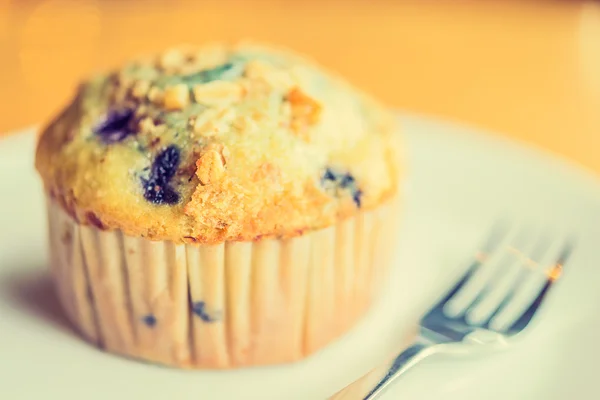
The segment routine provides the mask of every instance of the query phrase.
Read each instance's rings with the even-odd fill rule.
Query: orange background
[[[600,4],[592,1],[539,1],[317,0],[125,1],[95,0],[0,0],[0,133],[43,122],[68,100],[76,82],[91,71],[113,66],[132,54],[157,50],[175,43],[249,37],[284,44],[311,55],[396,107],[469,123],[558,152],[600,172],[600,61]]]

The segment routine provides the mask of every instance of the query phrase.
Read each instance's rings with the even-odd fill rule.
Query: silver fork
[[[510,338],[522,331],[530,322],[556,281],[561,277],[563,268],[573,249],[574,243],[570,240],[557,240],[553,242],[548,238],[528,242],[533,233],[525,230],[508,230],[501,226],[493,230],[484,246],[461,279],[454,286],[421,320],[419,337],[413,344],[397,356],[390,366],[380,366],[334,395],[331,399],[355,399],[372,400],[380,397],[392,383],[425,358],[438,352],[467,354],[472,353],[473,349],[488,350],[508,347]],[[388,372],[374,386],[363,388],[374,380],[371,375],[383,370]],[[517,245],[524,246],[522,250],[517,250]]]

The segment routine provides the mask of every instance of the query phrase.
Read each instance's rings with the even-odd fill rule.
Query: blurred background
[[[0,0],[0,134],[43,123],[69,99],[77,82],[94,71],[110,68],[132,55],[162,49],[172,44],[247,37],[282,44],[309,54],[395,107],[474,125],[557,152],[600,173],[600,48],[600,3],[594,1],[510,0],[403,1],[399,0],[145,0]]]

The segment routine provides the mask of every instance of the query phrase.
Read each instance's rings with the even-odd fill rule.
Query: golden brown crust
[[[78,221],[107,229],[120,229],[129,235],[179,242],[216,243],[228,240],[253,240],[264,237],[289,237],[331,225],[360,211],[374,208],[396,193],[400,171],[393,118],[384,107],[311,61],[285,51],[243,43],[172,49],[155,57],[134,61],[119,70],[84,83],[70,106],[44,130],[38,143],[36,165],[48,192]]]

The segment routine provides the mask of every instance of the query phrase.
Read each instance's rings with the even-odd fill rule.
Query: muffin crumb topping
[[[133,98],[139,100],[143,100],[148,93],[148,92],[150,88],[150,82],[142,79],[143,80],[137,80],[133,85],[131,89],[131,94]]]
[[[287,94],[286,99],[291,106],[291,126],[294,132],[304,140],[309,141],[308,128],[309,127],[318,123],[321,112],[321,105],[316,101],[301,91],[299,88],[295,87]]]
[[[222,178],[225,173],[225,161],[223,155],[212,148],[199,158],[196,164],[197,168],[197,175],[202,185],[207,185],[215,182]]]
[[[240,101],[243,95],[243,88],[238,84],[226,81],[217,80],[208,83],[196,85],[193,88],[194,97],[196,102],[210,106],[224,107],[236,102]]]
[[[202,112],[201,114],[191,118],[191,124],[193,128],[193,135],[208,138],[228,131],[231,124],[231,120],[234,114],[234,111],[228,108],[212,108]]]
[[[173,86],[166,88],[164,92],[163,103],[164,108],[169,111],[176,110],[181,110],[188,106],[190,100],[189,91],[187,85],[183,84],[178,84]]]
[[[203,47],[183,46],[168,50],[158,55],[134,60],[119,69],[86,82],[71,105],[41,136],[36,163],[46,185],[87,224],[101,223],[104,227],[159,240],[164,238],[178,242],[218,243],[224,240],[253,240],[257,238],[282,237],[329,226],[338,220],[378,206],[397,193],[398,166],[393,137],[394,119],[385,107],[312,61],[296,54],[251,43],[217,44]]]

